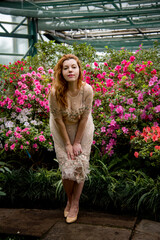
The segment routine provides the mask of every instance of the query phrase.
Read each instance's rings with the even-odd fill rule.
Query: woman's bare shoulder
[[[91,86],[92,85],[87,84],[89,83],[84,83],[84,91],[89,93],[92,92],[93,92],[93,90]]]
[[[50,92],[50,95],[55,96],[55,89],[52,85]]]

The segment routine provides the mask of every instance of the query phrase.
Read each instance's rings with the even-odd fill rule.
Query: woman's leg
[[[75,182],[71,180],[67,179],[62,179],[64,189],[67,195],[68,200],[67,203],[66,207],[66,211],[69,211],[70,209],[71,204],[72,200],[72,196],[74,185]]]
[[[73,190],[72,195],[72,197],[70,209],[68,216],[69,217],[71,218],[76,216],[78,212],[79,208],[79,202],[82,191],[83,190],[84,182],[80,183],[74,182]]]

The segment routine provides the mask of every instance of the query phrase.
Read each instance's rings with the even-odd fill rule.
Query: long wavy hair
[[[55,93],[57,101],[60,105],[63,108],[67,108],[68,104],[67,103],[67,97],[68,83],[64,78],[62,74],[63,62],[66,60],[72,59],[76,60],[77,63],[79,68],[79,76],[77,85],[78,89],[80,89],[83,83],[82,82],[83,78],[82,69],[80,61],[77,56],[76,56],[72,54],[66,54],[68,55],[63,55],[62,57],[57,63],[54,68],[54,77],[53,86],[55,89]]]

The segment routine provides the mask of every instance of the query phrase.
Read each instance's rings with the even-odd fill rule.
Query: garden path
[[[38,237],[43,240],[99,240],[160,240],[160,222],[157,222],[145,219],[139,220],[135,217],[121,216],[115,215],[99,212],[89,212],[81,210],[79,214],[78,221],[72,224],[66,224],[63,215],[63,210],[53,210],[31,209],[8,209],[0,208],[0,233],[15,234],[33,236]]]

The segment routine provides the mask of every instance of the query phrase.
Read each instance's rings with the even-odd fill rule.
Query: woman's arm
[[[77,156],[81,153],[82,153],[81,141],[84,134],[84,132],[88,118],[89,117],[85,117],[81,119],[79,123],[76,135],[73,146],[73,153]]]
[[[85,102],[85,110],[83,114],[80,119],[77,131],[73,146],[73,152],[76,156],[80,154],[82,152],[81,143],[82,138],[84,134],[85,129],[88,119],[88,117],[92,109],[93,94],[93,90],[91,86],[87,84],[84,86]]]
[[[55,90],[53,87],[50,93],[49,98],[50,113],[53,117],[56,123],[59,130],[59,131],[64,143],[68,158],[74,160],[73,148],[70,142],[70,141],[64,122],[61,113],[59,105],[58,106],[55,94]]]
[[[67,154],[68,158],[74,160],[73,146],[71,145],[70,141],[65,125],[63,121],[63,119],[59,118],[55,118],[56,123],[58,127],[60,134],[64,142],[65,147]]]

